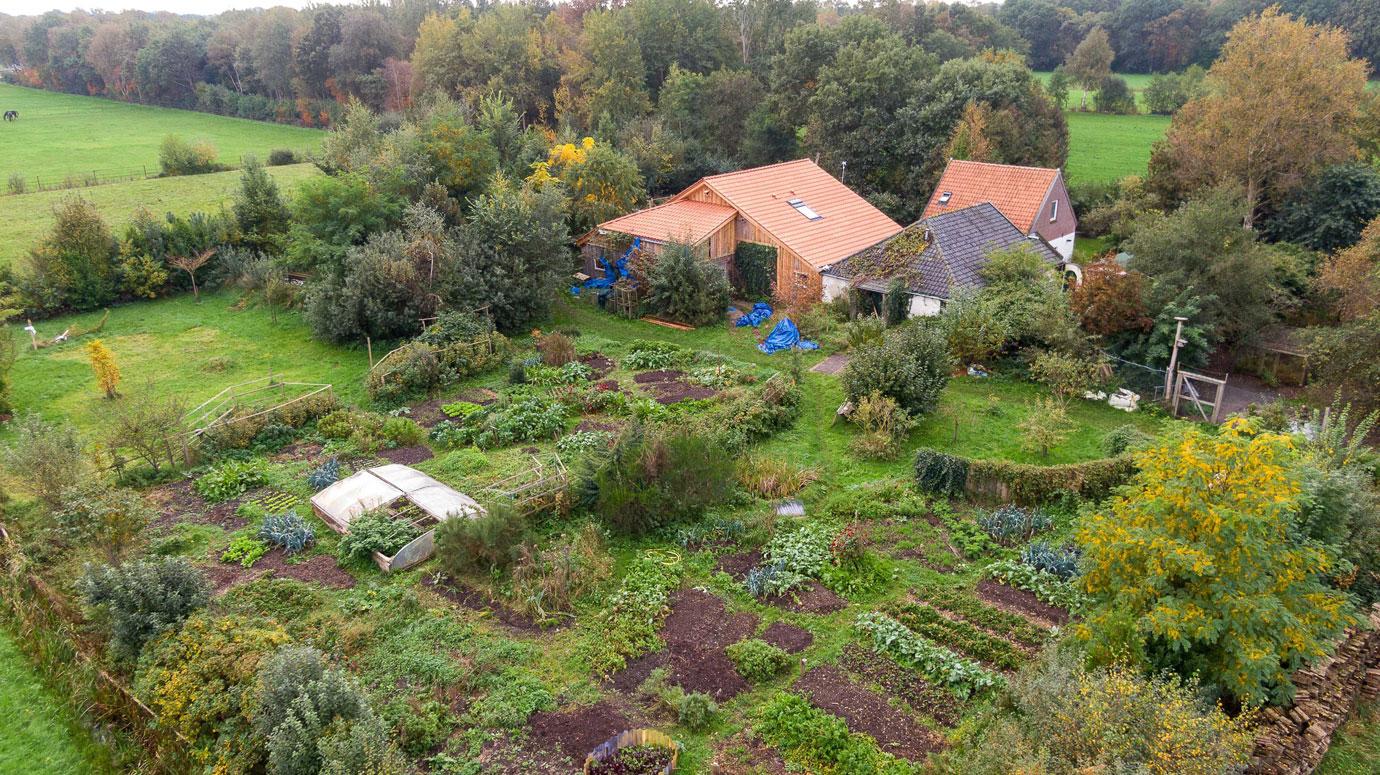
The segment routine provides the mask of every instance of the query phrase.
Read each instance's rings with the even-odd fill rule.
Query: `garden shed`
[[[409,519],[424,532],[391,557],[375,553],[375,560],[384,571],[401,570],[419,563],[430,557],[434,550],[434,525],[453,517],[472,518],[483,513],[483,509],[474,499],[411,467],[399,464],[390,464],[361,470],[325,488],[311,498],[312,509],[332,528],[341,533],[348,533],[350,522],[364,512],[382,508],[394,513],[395,517]]]

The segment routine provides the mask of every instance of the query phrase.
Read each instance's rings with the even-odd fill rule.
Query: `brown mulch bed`
[[[804,587],[770,599],[772,605],[790,611],[813,614],[824,614],[836,612],[848,606],[848,602],[815,580],[809,580]]]
[[[942,687],[929,682],[914,672],[903,667],[893,660],[855,643],[845,646],[838,663],[841,668],[867,682],[875,683],[887,693],[903,701],[914,710],[931,718],[942,725],[951,727],[957,724],[960,715],[961,703],[953,693]]]
[[[627,661],[625,667],[609,678],[606,685],[613,690],[624,696],[632,695],[647,679],[654,670],[665,665],[668,659],[668,654],[664,649],[656,652],[645,654]]]
[[[810,669],[791,688],[804,694],[815,706],[843,718],[851,730],[869,735],[876,740],[881,750],[911,761],[920,761],[930,753],[944,748],[943,742],[913,719],[896,712],[887,701],[887,697],[850,681],[843,672],[832,666],[823,666]]]
[[[741,581],[745,578],[750,570],[761,564],[763,557],[762,551],[757,550],[723,555],[716,559],[716,570],[727,573],[736,580]]]
[[[722,702],[750,688],[724,653],[725,647],[751,636],[757,625],[757,617],[749,612],[728,613],[722,598],[694,589],[685,589],[672,594],[669,602],[671,609],[664,622],[661,634],[666,643],[664,651],[634,659],[621,671],[610,677],[609,684],[622,693],[629,694],[646,679],[652,670],[663,665],[668,667],[669,681],[689,692],[703,692]]]
[[[607,421],[588,418],[581,420],[579,424],[575,427],[575,432],[599,432],[618,433],[622,427],[621,423],[614,421]]]
[[[671,610],[663,625],[662,636],[666,643],[671,682],[691,692],[704,692],[719,700],[726,700],[747,689],[748,685],[737,673],[724,651],[727,646],[749,637],[756,629],[758,617],[748,612],[729,614],[722,599],[714,595],[694,589],[677,591],[670,599]]]
[[[282,549],[274,549],[263,556],[250,567],[246,568],[237,563],[220,562],[218,553],[213,553],[209,563],[202,566],[212,585],[213,591],[218,594],[234,586],[267,577],[292,579],[304,582],[314,582],[333,589],[348,589],[356,585],[355,577],[339,567],[335,559],[328,555],[318,555],[292,563]]]
[[[615,368],[615,363],[609,358],[601,353],[592,353],[579,358],[580,362],[591,368],[595,379],[599,379],[610,372]]]
[[[706,386],[694,385],[683,382],[667,382],[653,385],[654,400],[659,404],[668,405],[693,400],[702,400],[716,397],[718,392]]]
[[[605,700],[587,707],[561,712],[540,711],[532,715],[528,723],[529,745],[541,750],[547,750],[560,753],[581,764],[593,749],[608,739],[626,730],[633,728],[633,723],[615,707]]]
[[[194,491],[192,479],[184,479],[154,488],[147,495],[150,504],[159,514],[149,525],[156,530],[168,529],[179,523],[215,525],[230,531],[236,530],[248,524],[246,520],[234,514],[243,497],[216,504],[210,504]]]
[[[595,383],[595,389],[605,392],[621,392],[621,387],[616,380],[604,380]]]
[[[394,464],[413,465],[433,458],[434,454],[430,448],[424,445],[419,444],[410,446],[390,449],[383,449],[378,452],[378,456]]]
[[[1024,616],[1043,626],[1063,626],[1069,621],[1069,611],[1063,608],[1052,606],[1042,601],[1029,591],[1015,588],[989,579],[978,581],[977,590],[978,596],[984,601],[1006,611]]]
[[[640,373],[634,376],[634,381],[652,394],[654,400],[663,405],[674,404],[689,400],[696,400],[712,398],[718,395],[718,392],[708,387],[690,384],[684,380],[684,372],[677,370],[657,370]]]
[[[789,653],[797,653],[802,651],[813,643],[813,635],[808,630],[782,621],[777,621],[770,625],[760,636],[763,641],[776,646]]]
[[[440,580],[434,575],[430,575],[423,579],[423,585],[450,601],[470,610],[492,614],[495,619],[513,629],[530,632],[539,632],[543,630],[543,626],[534,620],[471,588],[456,584],[449,580]]]

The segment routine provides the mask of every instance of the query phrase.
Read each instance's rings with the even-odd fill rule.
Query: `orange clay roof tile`
[[[899,232],[902,227],[808,158],[706,177],[702,182],[739,211],[816,269],[820,269]],[[789,202],[797,199],[820,217],[813,221]],[[693,187],[677,196],[685,197]]]
[[[1019,166],[957,160],[951,160],[933,193],[922,217],[926,218],[946,212],[962,209],[985,202],[991,202],[1003,215],[1024,232],[1029,233],[1053,185],[1060,174],[1058,169]],[[944,193],[950,193],[950,198],[944,205],[939,202]]]
[[[684,200],[667,203],[631,213],[600,224],[600,230],[619,232],[662,242],[679,241],[695,244],[706,238],[734,217],[736,212],[733,208],[710,203]]]

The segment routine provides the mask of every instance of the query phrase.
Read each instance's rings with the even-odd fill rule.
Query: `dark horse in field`
[[[14,110],[4,111],[3,117],[5,121],[15,121],[18,119],[19,115],[18,111]]]

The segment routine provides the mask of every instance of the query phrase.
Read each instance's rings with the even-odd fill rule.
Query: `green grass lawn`
[[[35,192],[19,195],[0,196],[0,266],[14,265],[48,234],[53,222],[53,208],[68,196],[80,196],[94,203],[117,235],[139,207],[143,207],[158,215],[170,212],[183,216],[196,211],[217,211],[231,203],[240,183],[240,171],[230,171],[205,175],[144,179],[76,189]],[[314,165],[304,164],[268,168],[286,198],[300,180],[319,174]]]
[[[0,726],[0,771],[31,773],[35,775],[102,772],[110,771],[105,752],[76,721],[72,714],[40,680],[7,632],[0,630],[0,714],[5,720]]]
[[[900,460],[908,462],[914,450],[924,445],[977,459],[1001,459],[1040,464],[1057,464],[1102,458],[1101,439],[1113,429],[1130,422],[1154,435],[1164,421],[1143,411],[1130,415],[1099,402],[1075,401],[1068,405],[1073,433],[1046,458],[1021,450],[1021,435],[1016,426],[1029,415],[1034,400],[1048,391],[1036,384],[1001,378],[958,377],[950,381],[937,410],[914,431]],[[843,483],[898,475],[896,461],[878,463],[859,460],[848,452],[848,444],[858,433],[852,425],[832,419],[845,398],[838,377],[806,371],[802,417],[793,428],[761,443],[761,449],[830,473]],[[685,332],[618,318],[582,304],[562,305],[555,318],[558,325],[614,339],[646,338],[668,341],[786,370],[790,365],[790,354],[765,355],[756,350],[753,329],[712,326]],[[824,357],[817,352],[801,356],[805,369]]]
[[[1155,115],[1111,115],[1077,112],[1067,112],[1070,151],[1066,171],[1071,182],[1116,180],[1128,175],[1145,175],[1153,144],[1164,136],[1170,122],[1170,117]]]
[[[208,141],[218,147],[221,163],[237,166],[244,154],[254,154],[263,159],[276,147],[304,151],[317,149],[325,133],[317,130],[115,101],[0,84],[0,108],[19,111],[20,120],[0,125],[0,180],[6,181],[14,174],[23,175],[34,188],[36,175],[47,186],[67,176],[97,174],[102,177],[158,171],[158,147],[168,133]]]
[[[237,293],[206,294],[199,304],[189,295],[116,307],[101,333],[37,351],[30,349],[27,335],[15,324],[10,329],[21,349],[11,374],[14,402],[19,412],[37,411],[50,418],[66,418],[85,431],[95,431],[108,405],[96,387],[84,348],[91,338],[100,338],[112,351],[122,372],[124,392],[142,390],[150,380],[158,390],[179,395],[190,409],[226,387],[271,374],[288,381],[331,383],[343,401],[356,402],[363,399],[363,375],[367,369],[366,350],[340,347],[315,340],[298,314],[281,314],[275,325],[267,311],[259,308],[236,309]],[[50,338],[71,324],[91,326],[101,318],[98,312],[37,322],[40,335]]]
[[[1316,775],[1367,775],[1380,771],[1380,706],[1373,702],[1359,707],[1351,719],[1334,735],[1331,746],[1316,771]]]

